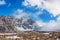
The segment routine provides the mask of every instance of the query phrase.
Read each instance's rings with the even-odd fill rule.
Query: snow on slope
[[[20,18],[16,18],[16,28],[20,31],[31,31],[36,30],[40,30],[40,28],[37,24],[36,22],[29,18],[29,16],[25,15]]]

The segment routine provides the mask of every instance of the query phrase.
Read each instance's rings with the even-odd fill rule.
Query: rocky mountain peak
[[[0,16],[0,32],[12,32],[25,31],[30,31],[37,30],[39,26],[36,26],[38,25],[34,22],[36,21],[34,21],[28,17],[22,17],[19,19],[15,19],[14,17],[10,16]],[[35,24],[36,24],[36,25],[35,26]]]

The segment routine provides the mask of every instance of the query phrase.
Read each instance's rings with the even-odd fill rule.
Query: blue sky
[[[21,8],[21,2],[24,0],[12,0],[14,1],[10,0],[4,0],[5,1],[5,5],[4,3],[0,5],[0,15],[5,16],[11,15],[13,13],[11,12],[15,12],[13,11],[19,8]],[[3,0],[1,1],[2,3]]]
[[[35,14],[35,12],[40,11],[42,11],[36,7],[38,6],[36,6],[30,7],[28,8],[22,5],[22,2],[25,0],[12,0],[14,1],[10,0],[4,0],[6,4],[4,4],[0,5],[0,15],[3,16],[7,16],[12,15],[15,10],[20,9],[25,10],[23,11],[28,12],[28,15],[30,13]],[[51,17],[51,13],[50,15],[48,11],[44,9],[42,12],[44,13],[42,14],[41,14],[38,16],[39,18],[40,19],[47,22],[47,21],[52,20],[56,20],[56,17]],[[3,0],[0,1],[2,2]],[[36,20],[35,17],[34,19]],[[33,15],[32,14],[32,16],[33,16]],[[44,19],[44,17],[45,17],[45,18]]]
[[[43,22],[41,24],[43,25],[45,24],[43,23],[48,24],[52,21],[52,24],[54,20],[54,24],[55,24],[58,25],[56,24],[58,20],[59,21],[60,19],[60,9],[58,8],[60,8],[59,4],[60,6],[59,1],[54,0],[48,1],[50,0],[42,0],[44,1],[40,0],[0,0],[0,16],[12,16],[14,14],[20,14],[20,13],[22,9],[22,14],[25,15],[23,14],[28,14],[32,20],[33,18],[34,21],[41,22]],[[17,12],[18,9],[19,10],[18,13],[14,13]],[[52,6],[51,4],[52,2]],[[59,23],[58,21],[59,25],[60,23]],[[56,5],[55,6],[55,4],[56,4]],[[20,11],[20,12],[19,13],[19,11]],[[39,23],[38,24],[40,25]],[[54,26],[55,26],[55,25],[54,25]]]

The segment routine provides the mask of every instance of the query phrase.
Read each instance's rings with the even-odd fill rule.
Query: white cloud
[[[24,10],[18,9],[14,12],[17,14],[13,14],[14,17],[19,19],[24,16],[28,16],[28,14],[23,11]]]
[[[32,7],[37,5],[38,7],[42,7],[41,1],[43,0],[25,0],[22,4],[22,5],[27,6],[32,6]]]
[[[60,14],[60,1],[59,0],[55,0],[51,2],[47,1],[44,2],[45,8],[51,13],[55,16]]]
[[[0,1],[0,5],[5,5],[6,4],[5,0],[1,0],[3,1]]]
[[[41,0],[26,0],[21,4],[27,7],[31,6],[32,7],[37,5],[39,9],[40,8],[43,8],[44,10],[44,8],[50,12],[52,15],[53,13],[53,16],[59,15],[60,13],[60,0],[45,0],[47,1]]]
[[[41,27],[42,27],[47,23],[44,23],[40,20],[36,21],[36,23]]]
[[[51,22],[45,23],[43,22],[39,20],[40,21],[35,21],[39,24],[38,25],[42,26],[41,27],[40,31],[56,31],[60,30],[60,20],[55,21],[53,20],[49,21]]]

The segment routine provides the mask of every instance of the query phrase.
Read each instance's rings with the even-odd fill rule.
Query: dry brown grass
[[[17,33],[12,35],[8,35],[4,34],[6,35],[1,35],[0,38],[0,40],[57,40],[57,38],[60,40],[60,32],[55,32],[47,34],[36,32],[33,32],[29,33]],[[17,36],[19,38],[6,38],[9,36]]]

